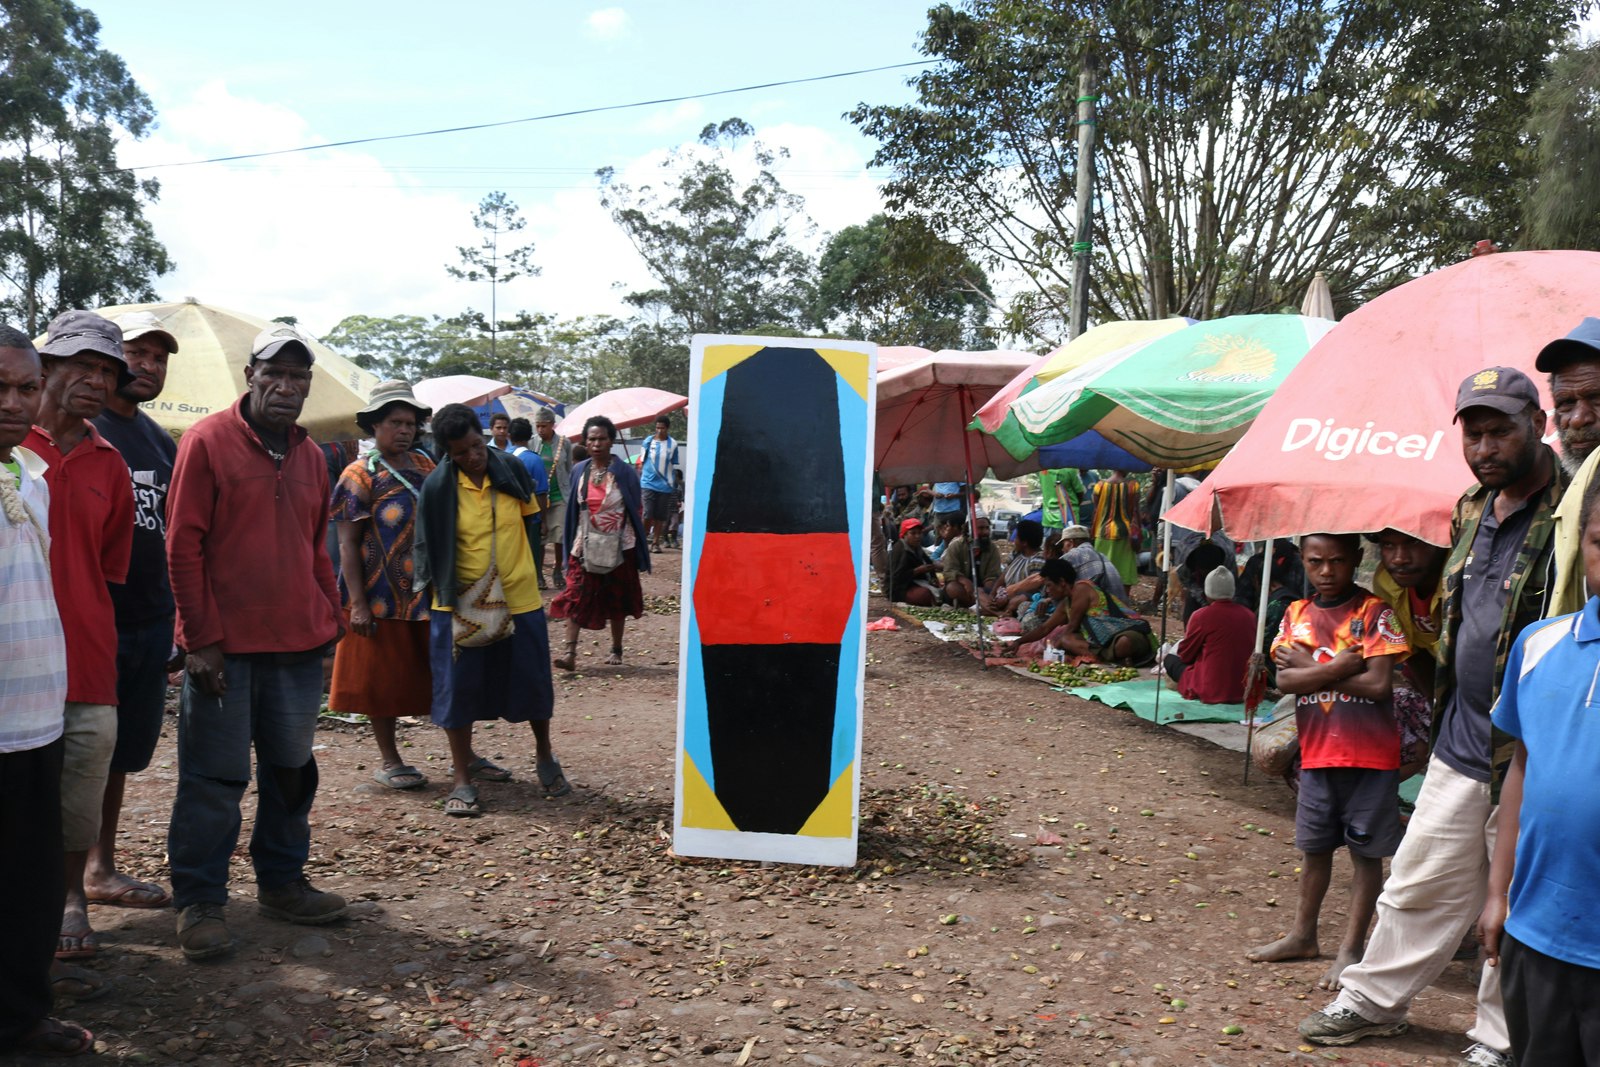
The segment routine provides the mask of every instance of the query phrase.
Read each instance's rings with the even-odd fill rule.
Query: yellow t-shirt
[[[502,492],[495,492],[492,510],[488,478],[480,488],[463,472],[457,470],[456,577],[459,589],[464,589],[483,576],[489,568],[491,543],[491,513],[494,517],[495,555],[508,607],[513,615],[538,610],[543,605],[538,589],[536,566],[526,534],[523,518],[540,511],[536,498],[521,502]],[[434,610],[449,611],[435,597]]]

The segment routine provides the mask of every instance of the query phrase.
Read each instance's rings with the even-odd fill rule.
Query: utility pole
[[[1089,280],[1093,243],[1094,152],[1098,95],[1095,52],[1091,49],[1086,51],[1078,84],[1077,111],[1077,153],[1076,196],[1077,215],[1073,248],[1074,259],[1070,310],[1069,339],[1078,337],[1086,329]]]

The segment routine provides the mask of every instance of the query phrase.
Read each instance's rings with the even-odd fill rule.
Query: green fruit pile
[[[1049,679],[1064,688],[1129,681],[1136,679],[1139,675],[1137,668],[1084,665],[1033,663],[1028,668],[1030,672]]]

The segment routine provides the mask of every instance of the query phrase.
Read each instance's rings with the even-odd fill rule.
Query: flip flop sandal
[[[429,783],[427,777],[411,765],[402,765],[380,768],[374,771],[374,780],[396,791],[408,791],[423,788]],[[415,779],[411,781],[398,781],[406,778]]]
[[[172,899],[170,894],[157,884],[132,879],[113,893],[100,896],[88,896],[88,903],[97,905],[135,909],[163,909],[170,906]],[[143,899],[133,897],[132,894],[147,894]]]
[[[71,1023],[48,1019],[43,1022],[47,1029],[23,1039],[13,1047],[13,1051],[29,1056],[45,1058],[65,1058],[79,1055],[90,1050],[94,1043],[94,1036],[91,1031]]]
[[[51,968],[50,983],[55,998],[80,1002],[94,1000],[110,992],[111,984],[96,972],[71,964],[60,964]]]
[[[513,776],[511,771],[495,764],[485,757],[478,757],[468,767],[469,776],[475,780],[493,782],[506,782],[512,780]]]
[[[553,759],[547,762],[538,762],[537,771],[540,782],[545,790],[547,796],[554,798],[568,795],[572,790],[570,783],[566,778],[559,760]]]
[[[58,938],[58,947],[54,955],[57,960],[72,960],[93,958],[98,952],[98,943],[94,930],[87,930],[81,934],[61,934]],[[62,947],[70,942],[75,943],[77,947]]]
[[[454,817],[476,817],[483,815],[483,808],[478,799],[478,792],[475,786],[468,785],[455,788],[446,798],[444,810],[447,815]]]

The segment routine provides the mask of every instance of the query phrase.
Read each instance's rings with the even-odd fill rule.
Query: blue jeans
[[[181,908],[200,903],[226,904],[229,860],[237,844],[241,825],[240,802],[251,777],[251,744],[255,747],[259,799],[249,849],[258,884],[273,889],[300,879],[309,851],[309,814],[319,778],[312,750],[322,696],[322,656],[312,653],[291,659],[270,654],[224,656],[225,693],[219,698],[206,694],[187,676],[182,688],[178,733],[179,780],[169,831],[168,850],[175,906]]]

